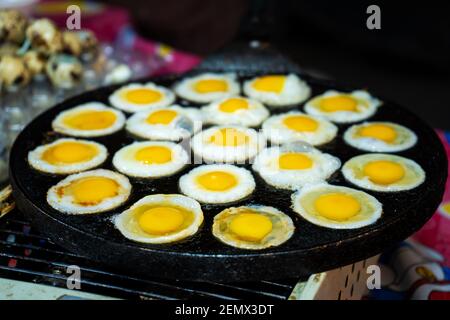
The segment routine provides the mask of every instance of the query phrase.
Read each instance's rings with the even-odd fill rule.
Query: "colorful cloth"
[[[448,177],[443,200],[437,211],[429,221],[414,235],[409,239],[381,255],[380,261],[382,290],[371,290],[369,298],[385,300],[413,299],[428,300],[450,300],[450,180]],[[450,158],[450,134],[438,132],[447,153],[447,158]]]

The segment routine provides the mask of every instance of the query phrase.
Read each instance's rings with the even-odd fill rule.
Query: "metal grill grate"
[[[258,298],[273,299],[287,299],[298,281],[298,279],[291,279],[272,281],[264,281],[244,283],[191,282],[172,280],[164,280],[152,278],[145,279],[117,271],[67,251],[55,244],[48,238],[37,233],[33,229],[23,216],[18,210],[15,210],[0,220],[0,277],[66,288],[67,275],[66,271],[68,266],[73,265],[79,266],[82,274],[81,285],[83,291],[105,295],[118,298],[135,299],[180,299],[197,298],[226,299],[230,300]]]

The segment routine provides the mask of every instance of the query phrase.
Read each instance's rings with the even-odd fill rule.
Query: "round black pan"
[[[370,120],[385,120],[399,123],[412,129],[419,137],[417,146],[398,154],[417,161],[425,170],[427,177],[422,185],[410,191],[391,193],[368,192],[383,202],[383,217],[370,226],[352,230],[336,230],[316,226],[299,217],[290,208],[290,192],[277,190],[270,187],[254,172],[257,188],[251,197],[239,202],[239,205],[258,204],[274,206],[285,212],[293,219],[296,229],[292,238],[280,246],[259,251],[251,251],[234,248],[221,243],[211,235],[212,217],[228,206],[220,205],[203,205],[205,221],[198,233],[188,240],[166,245],[148,245],[135,243],[123,237],[111,222],[111,217],[120,212],[145,195],[159,193],[179,193],[177,183],[179,177],[191,169],[193,164],[172,177],[153,180],[131,179],[133,190],[131,197],[124,205],[112,212],[80,216],[63,214],[51,208],[46,201],[46,191],[60,180],[62,176],[43,174],[32,169],[27,162],[27,153],[36,147],[62,137],[51,130],[51,122],[59,112],[83,103],[94,101],[108,102],[108,96],[119,86],[112,86],[79,95],[60,104],[42,114],[29,124],[18,137],[12,149],[10,161],[10,176],[18,206],[32,221],[39,230],[52,238],[55,242],[68,249],[117,268],[124,269],[137,274],[178,279],[236,281],[305,276],[348,264],[377,254],[396,242],[406,238],[423,225],[435,211],[442,197],[447,174],[447,163],[443,148],[435,132],[417,117],[402,107],[387,101]],[[342,134],[349,125],[340,125],[337,139],[319,149],[339,157],[343,162],[354,156],[364,153],[345,144],[342,139]],[[107,146],[110,154],[103,168],[112,169],[111,157],[120,148],[136,139],[122,130],[109,136],[92,139]],[[301,75],[312,87],[314,96],[336,86]],[[152,81],[169,87],[180,78],[173,76],[141,80]],[[329,183],[348,186],[353,186],[344,180],[341,174],[337,173],[329,179]],[[251,72],[239,75],[242,81],[256,74]],[[191,105],[184,101],[177,101],[183,105]],[[291,108],[303,110],[302,105]]]

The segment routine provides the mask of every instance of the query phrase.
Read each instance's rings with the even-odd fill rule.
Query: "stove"
[[[24,299],[126,299],[141,300],[150,299],[179,299],[202,298],[226,300],[247,299],[275,299],[284,300],[288,299],[299,281],[304,279],[282,279],[274,281],[266,281],[235,283],[199,282],[160,279],[152,277],[144,278],[125,273],[108,267],[68,251],[55,244],[48,238],[36,232],[20,211],[15,209],[0,219],[0,290],[0,298],[5,299],[11,298]],[[79,270],[80,278],[80,290],[69,290],[67,285],[75,274],[74,269]]]

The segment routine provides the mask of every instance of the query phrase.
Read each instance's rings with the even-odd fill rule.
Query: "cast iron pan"
[[[442,197],[447,174],[447,164],[443,148],[435,132],[422,121],[404,108],[387,101],[370,120],[385,120],[399,123],[410,128],[417,134],[419,139],[416,146],[398,154],[415,160],[423,167],[427,175],[426,182],[412,191],[392,193],[369,192],[382,202],[384,210],[382,218],[370,226],[352,230],[334,230],[313,225],[296,215],[290,208],[290,192],[277,190],[269,186],[254,172],[257,188],[251,197],[240,202],[239,205],[258,204],[274,206],[288,214],[294,221],[296,229],[292,239],[277,247],[258,251],[241,250],[221,243],[211,235],[212,217],[228,206],[220,205],[202,205],[206,220],[198,233],[188,240],[168,245],[148,245],[135,243],[123,237],[109,221],[113,215],[124,210],[143,196],[156,193],[178,193],[177,182],[181,175],[192,169],[193,164],[171,177],[152,180],[132,179],[133,189],[131,197],[122,207],[107,213],[79,216],[63,214],[51,208],[46,202],[46,191],[60,180],[61,176],[42,174],[32,169],[27,162],[27,153],[39,145],[50,142],[63,136],[52,131],[51,122],[59,112],[83,103],[94,101],[108,103],[107,97],[120,86],[110,86],[76,96],[56,106],[39,116],[22,131],[12,148],[10,162],[10,176],[18,206],[41,232],[49,236],[58,244],[77,253],[112,266],[138,274],[188,280],[245,281],[298,276],[302,277],[348,264],[375,255],[394,243],[407,237],[422,226],[433,214]],[[110,154],[103,168],[112,169],[111,158],[118,149],[134,141],[134,137],[122,130],[109,136],[92,139],[106,145]],[[341,125],[337,139],[319,149],[339,157],[343,163],[351,157],[364,153],[345,144],[341,137],[348,125]],[[312,87],[314,96],[331,88],[340,89],[330,83],[316,80],[305,75],[301,75]],[[174,76],[143,79],[141,82],[152,81],[169,87],[180,78]],[[333,184],[351,186],[339,172],[328,180]],[[242,81],[259,73],[252,71],[238,74]],[[183,105],[191,105],[184,101],[177,101]],[[302,110],[302,105],[290,108]]]

